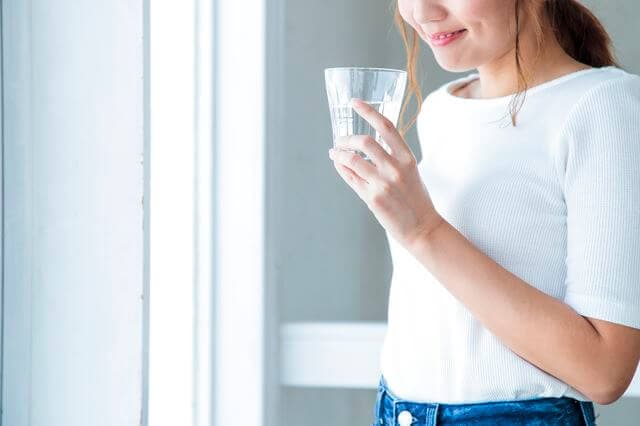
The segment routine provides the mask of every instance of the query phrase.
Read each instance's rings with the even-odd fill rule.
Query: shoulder
[[[587,88],[577,97],[565,120],[564,131],[577,131],[581,129],[591,129],[595,126],[604,127],[622,126],[624,128],[630,126],[640,127],[640,76],[614,67],[610,72],[603,73]]]
[[[612,107],[606,111],[619,111],[626,106],[640,106],[640,76],[623,70],[618,68],[613,68],[608,72],[604,72],[596,76],[596,80],[591,82],[590,87],[585,88],[584,92],[579,96],[570,114],[575,116],[578,115],[586,109],[595,112],[606,112],[604,106]]]
[[[557,139],[554,139],[554,150],[560,177],[568,171],[579,169],[589,163],[594,170],[603,167],[619,170],[625,167],[635,169],[635,163],[640,162],[640,76],[615,68],[598,76],[588,86],[580,91],[565,117]],[[592,172],[592,176],[601,176],[603,172],[598,173]]]
[[[555,146],[556,157],[560,171],[566,172],[570,169],[577,170],[588,164],[593,169],[609,168],[613,170],[635,170],[640,158],[640,76],[625,72],[600,82],[589,89],[579,98],[566,117]],[[592,172],[595,177],[603,174]]]

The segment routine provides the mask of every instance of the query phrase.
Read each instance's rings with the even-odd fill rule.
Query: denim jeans
[[[382,374],[378,387],[374,415],[375,420],[372,426],[431,426],[450,425],[465,426],[469,425],[480,426],[511,425],[538,426],[589,426],[596,425],[593,402],[588,401],[581,401],[567,397],[557,398],[551,397],[509,401],[495,401],[479,403],[459,404],[449,404],[414,402],[400,399],[389,390]]]

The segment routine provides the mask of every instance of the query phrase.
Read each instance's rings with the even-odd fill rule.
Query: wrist
[[[434,235],[446,222],[442,216],[438,214],[436,214],[424,221],[423,225],[419,227],[415,233],[413,238],[407,243],[409,251],[413,251],[420,246],[424,246],[426,244],[430,244],[432,240]]]

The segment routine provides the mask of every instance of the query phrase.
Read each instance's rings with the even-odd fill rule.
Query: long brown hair
[[[598,18],[585,6],[576,0],[515,0],[515,21],[516,25],[515,48],[515,57],[518,76],[518,88],[509,105],[512,126],[516,126],[516,116],[523,104],[531,74],[521,66],[521,62],[519,14],[523,12],[531,18],[536,38],[538,58],[543,45],[544,37],[542,17],[535,13],[540,1],[544,2],[544,11],[555,36],[563,50],[575,60],[593,67],[600,67],[613,65],[620,67],[615,57],[611,38]],[[419,62],[419,36],[415,29],[411,29],[411,37],[409,36],[407,26],[399,11],[397,0],[395,0],[394,21],[402,38],[407,58],[407,87],[409,95],[405,97],[401,109],[399,127],[400,133],[404,136],[415,122],[423,102],[420,84],[417,78]],[[417,113],[405,124],[404,115],[412,96],[416,97]]]

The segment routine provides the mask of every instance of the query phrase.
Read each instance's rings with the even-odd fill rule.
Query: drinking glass
[[[337,67],[324,69],[326,91],[329,105],[335,149],[335,139],[340,136],[359,135],[370,135],[384,148],[387,153],[391,153],[390,148],[384,141],[376,130],[354,110],[350,104],[351,98],[359,98],[373,107],[397,126],[400,111],[406,85],[407,75],[405,71],[393,69],[364,67]],[[358,150],[353,150],[366,160],[370,161],[366,154]]]

